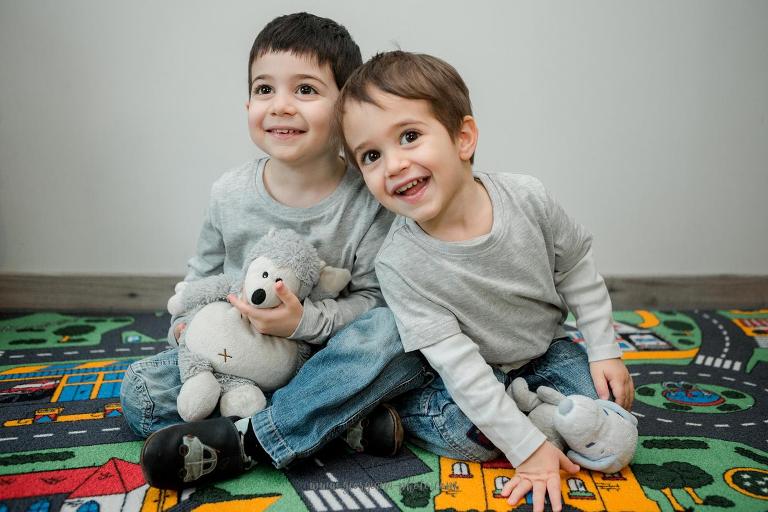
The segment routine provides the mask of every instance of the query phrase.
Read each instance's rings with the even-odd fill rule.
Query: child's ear
[[[473,117],[469,115],[463,117],[457,139],[457,144],[459,151],[459,157],[464,161],[470,161],[471,157],[474,155],[478,140],[478,134],[479,136],[477,125]]]

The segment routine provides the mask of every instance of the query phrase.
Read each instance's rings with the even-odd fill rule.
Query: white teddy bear
[[[302,301],[308,296],[315,298],[335,297],[350,281],[350,271],[328,266],[320,259],[315,249],[294,232],[288,229],[271,231],[256,244],[246,260],[243,280],[222,274],[194,281],[178,283],[176,293],[168,302],[168,311],[173,315],[188,314],[187,326],[179,339],[179,363],[182,385],[177,401],[178,414],[186,421],[200,420],[210,416],[218,402],[222,416],[248,417],[267,406],[264,391],[272,391],[286,384],[309,357],[311,348],[304,342],[259,333],[237,309],[226,301],[228,293],[239,293],[242,299],[257,308],[272,308],[281,303],[274,289],[275,282],[280,281]]]
[[[528,385],[521,376],[513,381],[508,389],[521,411],[526,412],[534,425],[545,434],[549,441],[562,450],[570,448],[566,454],[572,461],[585,468],[610,473],[617,472],[629,464],[636,450],[638,435],[636,418],[614,402],[577,395],[566,396],[551,388],[544,386],[539,387],[535,393],[529,390]]]

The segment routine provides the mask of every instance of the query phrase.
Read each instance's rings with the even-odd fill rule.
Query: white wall
[[[211,183],[222,171],[257,154],[247,135],[245,113],[247,57],[254,35],[270,18],[303,9],[338,20],[353,33],[365,56],[396,47],[436,54],[455,65],[469,84],[482,136],[476,163],[479,169],[528,173],[540,177],[576,218],[592,230],[602,272],[611,275],[719,273],[768,273],[768,1],[585,2],[435,1],[246,1],[212,2],[177,0],[159,2],[29,1],[0,0],[0,272],[181,273],[192,252]]]

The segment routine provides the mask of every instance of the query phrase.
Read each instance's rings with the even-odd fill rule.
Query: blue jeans
[[[409,441],[436,454],[452,458],[475,461],[486,461],[499,457],[501,453],[460,410],[447,391],[439,375],[428,385],[400,396],[392,402],[399,412]],[[548,350],[544,355],[505,375],[501,370],[495,369],[496,377],[507,386],[517,377],[525,377],[530,389],[534,390],[542,385],[554,388],[566,395],[577,394],[598,398],[591,376],[586,352],[566,337],[553,341]]]
[[[278,468],[284,467],[295,459],[312,454],[368,414],[380,403],[424,384],[432,375],[420,354],[403,352],[393,316],[388,308],[376,308],[362,315],[331,338],[323,349],[314,354],[287,385],[273,393],[269,406],[252,417],[252,423],[259,442]],[[161,428],[183,422],[177,412],[176,400],[181,386],[176,349],[172,349],[132,364],[126,371],[121,390],[121,400],[126,421],[135,432],[144,437]]]

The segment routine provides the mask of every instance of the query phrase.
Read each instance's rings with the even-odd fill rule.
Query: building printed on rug
[[[279,499],[280,495],[247,497],[238,497],[232,500],[219,500],[207,503],[187,502],[195,489],[181,491],[157,489],[146,484],[139,464],[112,458],[100,466],[25,473],[0,476],[0,512],[14,511],[39,512],[56,511],[71,512],[172,512],[177,510],[264,511]]]
[[[514,468],[504,459],[480,463],[440,457],[440,483],[441,493],[435,497],[435,510],[507,510],[506,498],[501,496],[502,487],[516,474]],[[611,474],[582,470],[561,482],[564,505],[570,505],[586,512],[610,510],[629,510],[660,511],[657,503],[647,498],[631,469],[627,467],[617,473]],[[531,493],[512,508],[532,503]]]

